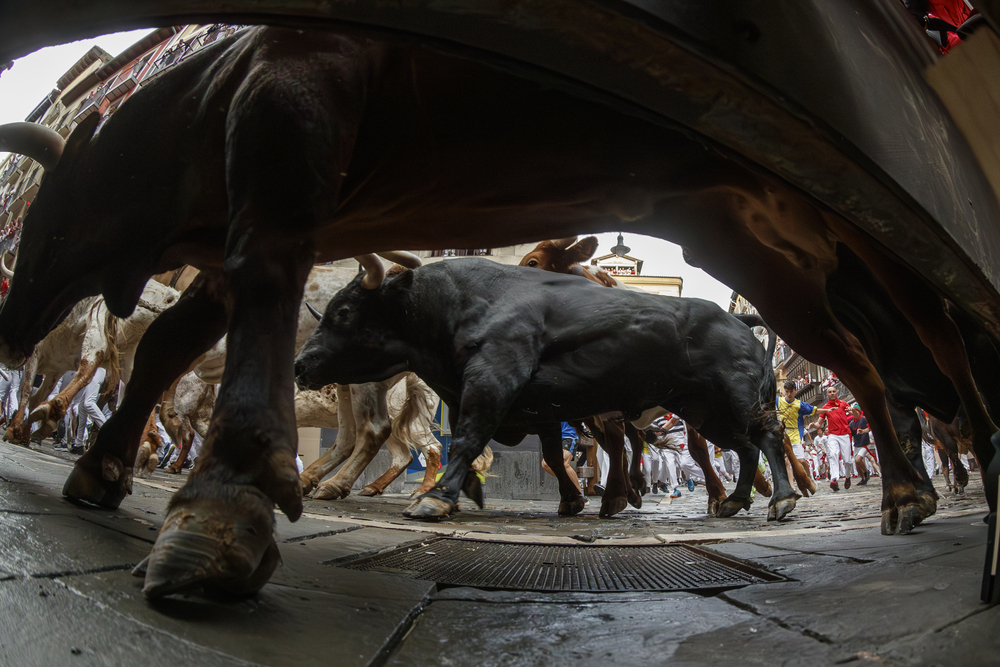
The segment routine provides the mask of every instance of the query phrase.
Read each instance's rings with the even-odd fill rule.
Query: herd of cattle
[[[409,415],[430,415],[434,401],[414,373],[449,406],[453,435],[448,470],[438,483],[429,478],[406,514],[435,520],[452,512],[461,490],[482,504],[482,489],[469,468],[491,438],[508,445],[537,432],[550,468],[562,471],[558,421],[622,414],[622,431],[668,411],[681,415],[700,435],[737,452],[742,464],[736,491],[713,508],[725,517],[747,506],[758,450],[777,461],[784,455],[769,355],[745,322],[708,303],[612,289],[579,276],[550,274],[471,259],[417,267],[411,255],[389,255],[404,266],[388,275],[372,251],[442,247],[485,247],[615,228],[658,236],[682,244],[690,260],[745,295],[794,350],[834,371],[850,387],[870,420],[883,470],[882,532],[904,534],[936,510],[936,494],[922,469],[916,405],[950,423],[962,407],[983,469],[994,457],[992,409],[1000,405],[1000,359],[993,339],[971,318],[949,306],[925,281],[854,227],[796,190],[701,139],[402,37],[261,27],[219,41],[146,84],[98,130],[98,113],[81,122],[67,140],[37,125],[0,127],[0,147],[39,159],[47,172],[24,223],[13,282],[0,314],[0,362],[16,368],[32,357],[50,331],[80,329],[66,314],[87,320],[76,387],[116,349],[129,380],[117,411],[75,466],[63,490],[71,498],[114,509],[132,489],[133,466],[157,404],[176,429],[201,430],[205,440],[197,465],[176,495],[146,566],[145,593],[153,597],[205,587],[250,593],[266,583],[280,559],[273,536],[275,504],[293,521],[301,515],[303,490],[342,497],[382,441],[424,443],[429,463],[437,454]],[[338,446],[300,477],[296,465],[296,424],[331,425],[337,412]],[[601,514],[618,512],[634,490],[616,437],[607,436],[612,469]],[[785,517],[798,499],[781,465],[772,467],[775,483],[767,518]],[[190,372],[221,381],[211,411],[181,390]],[[201,269],[183,292],[146,282],[155,274],[173,275],[184,263]],[[560,474],[561,514],[582,510],[581,492]],[[122,320],[150,312],[140,344],[130,347]],[[313,265],[352,256],[366,267],[355,277]],[[62,394],[34,416],[49,423],[66,402]],[[392,390],[406,392],[394,421],[385,400]],[[345,459],[348,463],[327,483],[320,479]],[[327,304],[318,324],[308,305]],[[582,273],[573,263],[554,270]]]

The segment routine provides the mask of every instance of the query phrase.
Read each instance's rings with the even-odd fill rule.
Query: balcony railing
[[[215,30],[211,29],[188,41],[180,43],[171,47],[159,57],[147,74],[143,77],[141,83],[148,81],[163,71],[177,64],[196,52],[221,38],[242,30],[249,26],[233,26],[217,25]]]
[[[481,248],[477,249],[455,249],[433,250],[430,257],[455,257],[478,256],[487,256],[491,255],[491,250],[488,248]]]

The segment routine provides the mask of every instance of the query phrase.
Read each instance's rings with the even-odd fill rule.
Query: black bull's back
[[[370,316],[353,323],[386,342],[395,337],[405,338],[409,366],[457,409],[467,388],[479,376],[490,376],[502,387],[516,387],[509,396],[495,395],[496,402],[510,402],[504,411],[502,431],[532,432],[532,426],[620,410],[633,419],[645,410],[661,405],[703,428],[709,438],[747,431],[763,398],[758,393],[768,369],[764,350],[748,327],[710,302],[603,288],[581,278],[501,265],[486,260],[472,259],[437,263],[415,270],[408,290],[393,289],[393,277],[380,289],[392,294],[394,303],[381,305],[405,319],[394,318],[375,333]],[[387,362],[385,356],[369,345],[362,349],[344,343],[352,333],[327,317],[299,356],[300,380],[347,383],[360,379],[343,368],[357,365],[359,356],[368,355],[369,370]],[[329,313],[344,307],[350,291],[361,301],[374,301],[375,295],[350,286],[330,302]],[[308,368],[317,368],[319,357],[330,375],[310,377]]]

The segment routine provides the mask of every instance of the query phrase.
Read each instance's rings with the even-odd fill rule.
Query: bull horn
[[[578,237],[577,236],[568,237],[559,239],[552,239],[551,242],[554,247],[561,249],[567,249],[577,241]]]
[[[0,258],[0,273],[9,280],[12,280],[14,276],[14,270],[13,266],[8,268],[6,264],[6,257],[7,253],[3,253],[5,254]],[[14,263],[16,266],[16,255],[15,257]]]
[[[36,123],[18,122],[0,125],[0,151],[14,153],[26,156],[38,162],[47,171],[53,169],[59,162],[66,144],[65,140],[54,130]]]
[[[422,266],[422,261],[420,257],[412,253],[404,251],[384,251],[377,254],[387,260],[395,263],[409,269],[413,269]]]
[[[321,321],[323,315],[313,307],[306,301],[306,306],[308,310],[313,316],[317,321]]]
[[[376,289],[381,285],[385,277],[385,269],[380,259],[375,254],[367,254],[354,257],[363,267],[366,271],[367,275],[362,280],[362,287],[366,289]]]

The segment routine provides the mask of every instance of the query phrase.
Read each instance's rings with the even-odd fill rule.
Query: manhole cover
[[[786,580],[782,576],[688,545],[632,545],[612,546],[540,545],[448,538],[440,538],[416,547],[405,547],[342,565],[347,568],[390,573],[428,580],[442,584],[504,590],[598,592],[630,591],[700,591],[740,587],[752,584]]]

